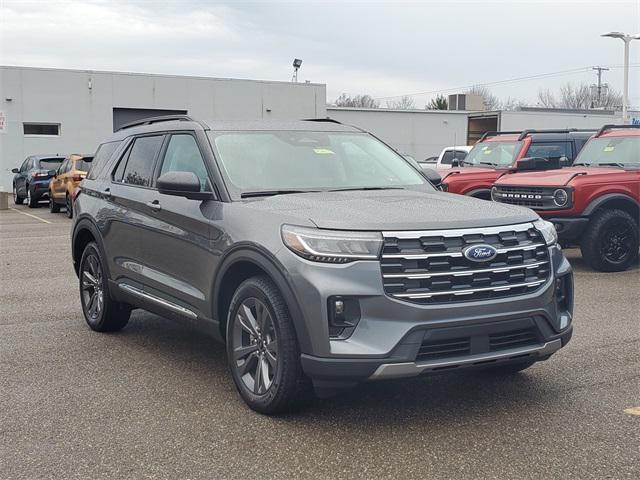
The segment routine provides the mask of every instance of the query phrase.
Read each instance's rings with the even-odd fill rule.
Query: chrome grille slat
[[[546,283],[550,275],[551,266],[548,249],[541,235],[530,223],[510,226],[492,227],[484,229],[462,229],[427,231],[383,232],[384,243],[381,259],[382,278],[386,294],[393,298],[409,302],[425,304],[468,302],[481,299],[500,298],[528,293]],[[471,261],[462,254],[468,246],[488,243],[497,250],[496,256],[485,263]]]

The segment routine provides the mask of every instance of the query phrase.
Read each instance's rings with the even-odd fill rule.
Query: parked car
[[[583,148],[572,167],[560,170],[509,174],[502,177],[496,182],[492,190],[492,196],[495,201],[532,208],[554,224],[563,245],[580,245],[583,257],[592,268],[602,271],[620,271],[626,269],[637,260],[639,246],[638,231],[640,220],[640,125],[605,125]]]
[[[64,161],[65,157],[58,155],[33,155],[26,158],[20,167],[12,169],[12,173],[14,173],[13,185],[13,195],[14,203],[18,205],[22,204],[26,199],[27,205],[31,208],[35,208],[41,200],[48,199],[49,189],[49,182],[52,175],[50,171],[58,168],[60,164]]]
[[[452,168],[443,178],[443,188],[449,192],[467,195],[487,200],[491,199],[491,187],[496,180],[516,167],[518,161],[524,158],[534,158],[553,159],[557,160],[558,166],[570,165],[584,144],[596,130],[527,130],[520,132],[488,132],[483,135],[466,157],[463,162],[465,168]]]
[[[460,166],[473,146],[455,146],[453,147],[445,147],[440,153],[439,157],[430,157],[422,162],[424,167],[440,169],[448,169]]]
[[[50,179],[49,188],[49,203],[51,212],[56,213],[60,211],[61,206],[65,206],[68,218],[72,218],[73,214],[73,193],[85,177],[90,167],[92,159],[92,155],[70,154],[57,169],[48,172],[54,176]]]
[[[182,115],[143,120],[123,127],[98,147],[91,169],[76,198],[72,235],[72,258],[80,283],[80,301],[87,324],[97,332],[123,329],[134,307],[193,323],[226,343],[230,373],[242,398],[252,409],[265,413],[287,410],[301,400],[311,385],[322,394],[363,381],[415,376],[444,370],[483,367],[502,374],[517,372],[551,356],[568,342],[572,334],[573,284],[571,267],[556,243],[555,228],[529,209],[439,192],[399,154],[361,129],[326,120],[287,122],[200,122]]]

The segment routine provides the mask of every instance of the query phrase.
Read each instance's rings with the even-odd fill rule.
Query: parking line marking
[[[41,221],[48,224],[51,224],[51,222],[37,216],[24,212],[21,211],[10,207],[10,210],[12,210],[16,212],[33,218]]]
[[[632,415],[640,416],[640,407],[631,407],[633,408],[628,408],[623,411],[626,413]]]

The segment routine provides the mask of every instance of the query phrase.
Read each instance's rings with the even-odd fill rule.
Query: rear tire
[[[24,200],[24,197],[19,196],[18,194],[16,185],[14,183],[13,188],[13,196],[14,204],[17,205],[22,205]]]
[[[70,194],[66,194],[65,202],[66,208],[66,214],[68,218],[72,218],[73,216],[73,208],[72,201],[69,195]]]
[[[54,198],[51,192],[49,194],[49,204],[50,212],[53,213],[59,213],[60,211],[60,206],[56,203]]]
[[[26,185],[26,189],[27,193],[26,201],[29,208],[37,208],[38,206],[38,202],[35,198],[31,193],[31,190],[28,185]]]
[[[229,310],[226,334],[227,356],[233,379],[242,398],[252,410],[265,414],[272,414],[286,411],[300,405],[310,390],[310,383],[303,373],[300,361],[300,351],[294,326],[287,306],[280,292],[272,280],[265,276],[257,276],[247,280],[240,285],[233,296]]]
[[[638,224],[630,214],[623,210],[614,209],[597,212],[590,221],[580,245],[583,258],[595,270],[606,272],[616,272],[625,270],[636,261],[638,256],[639,242]]]
[[[81,305],[86,322],[92,330],[100,332],[110,332],[117,331],[125,327],[129,320],[131,311],[131,307],[127,305],[113,300],[110,295],[107,276],[105,272],[103,261],[96,243],[91,241],[85,248],[82,255],[79,270],[79,281]]]

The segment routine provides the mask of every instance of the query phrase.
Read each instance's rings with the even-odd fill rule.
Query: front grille
[[[381,266],[385,292],[392,297],[406,301],[423,304],[451,303],[508,297],[532,292],[545,283],[550,276],[550,264],[548,250],[543,238],[531,223],[501,227],[432,231],[385,232]],[[497,251],[495,258],[485,262],[478,262],[467,259],[462,252],[473,244],[492,245]]]
[[[492,196],[493,200],[498,202],[538,209],[556,209],[560,208],[553,202],[553,193],[557,188],[535,187],[525,187],[505,186],[501,185],[493,187]]]
[[[474,334],[463,337],[434,339],[432,335],[427,334],[421,345],[415,361],[427,361],[497,352],[541,344],[536,326],[531,326],[526,328],[512,328],[492,333],[485,333],[479,330]]]

